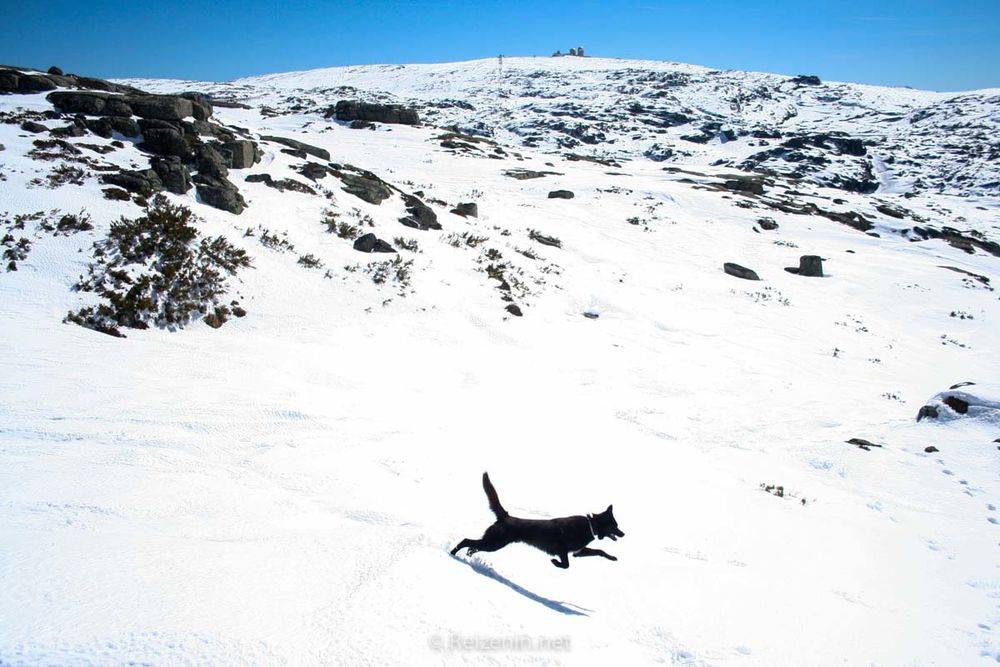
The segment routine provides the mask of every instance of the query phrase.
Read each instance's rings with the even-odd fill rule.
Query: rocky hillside
[[[660,63],[565,57],[444,64],[339,68],[224,82],[103,79],[16,67],[0,68],[0,601],[0,664],[170,663],[337,664],[476,660],[462,640],[531,636],[534,644],[484,657],[518,662],[592,661],[761,664],[964,664],[997,657],[998,410],[1000,238],[996,91],[942,94]],[[539,518],[613,510],[626,537],[606,547],[619,560],[577,559],[564,571],[525,546],[452,559],[449,550],[493,521],[479,482],[486,469],[512,514]]]

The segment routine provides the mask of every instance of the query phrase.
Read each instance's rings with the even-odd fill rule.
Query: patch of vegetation
[[[558,248],[562,248],[562,241],[556,237],[545,235],[538,231],[533,229],[529,229],[528,234],[529,238],[541,244]]]
[[[259,233],[258,239],[260,243],[269,249],[281,252],[294,252],[295,248],[293,244],[287,239],[287,233],[282,232],[280,236],[261,226],[258,227]],[[258,232],[249,227],[244,234],[244,236],[251,237],[255,236]]]
[[[464,246],[474,248],[489,240],[486,236],[477,236],[468,232],[462,232],[460,233],[454,233],[450,234],[444,238],[444,242],[453,247],[460,248]]]
[[[299,257],[297,263],[307,268],[313,269],[322,267],[323,265],[322,261],[318,258],[311,254],[306,254]]]
[[[398,236],[393,239],[395,246],[418,254],[420,252],[419,248],[418,241],[414,239],[408,239]]]
[[[118,337],[125,337],[119,327],[145,329],[152,325],[170,329],[181,328],[200,316],[213,327],[221,326],[235,309],[245,313],[234,301],[227,305],[221,302],[227,291],[229,278],[252,263],[244,250],[235,247],[224,237],[202,237],[193,224],[197,219],[189,208],[172,204],[164,195],[157,195],[150,203],[143,216],[133,219],[121,218],[112,224],[106,237],[94,243],[92,260],[86,276],[81,277],[74,289],[97,295],[102,302],[67,314],[65,321]]]
[[[410,283],[413,260],[404,260],[397,255],[389,260],[369,263],[365,268],[365,272],[370,275],[373,283],[381,285],[391,281],[402,287],[407,287]]]
[[[31,185],[46,187],[52,189],[69,184],[78,185],[82,185],[86,176],[86,172],[81,168],[71,165],[63,163],[58,165],[52,169],[45,179],[38,178],[31,180]]]

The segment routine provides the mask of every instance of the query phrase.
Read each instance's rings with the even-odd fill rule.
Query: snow
[[[204,234],[224,234],[254,259],[237,288],[249,315],[215,330],[198,323],[181,331],[131,330],[120,340],[62,322],[63,315],[89,298],[69,288],[84,269],[90,244],[117,218],[141,213],[135,204],[103,200],[96,179],[51,190],[29,185],[52,165],[25,158],[32,140],[14,125],[0,125],[3,211],[88,210],[97,229],[65,238],[39,234],[18,272],[0,273],[0,645],[3,664],[233,664],[427,663],[962,664],[1000,660],[997,558],[997,422],[984,418],[914,421],[925,399],[962,380],[987,385],[1000,375],[997,294],[942,264],[1000,280],[996,257],[963,252],[938,240],[913,243],[892,231],[912,224],[873,213],[872,197],[801,185],[808,195],[837,197],[877,218],[879,239],[824,218],[738,207],[738,197],[698,187],[734,170],[698,163],[695,177],[640,158],[613,169],[515,145],[523,159],[477,159],[443,151],[430,127],[354,131],[311,112],[265,117],[257,110],[216,108],[222,122],[312,143],[405,189],[449,202],[477,201],[481,217],[463,219],[436,205],[442,232],[403,228],[398,196],[374,207],[346,193],[328,176],[332,200],[242,182],[249,172],[302,179],[274,143],[254,168],[230,172],[250,206],[240,217],[212,209],[189,195],[170,197],[196,210]],[[565,572],[526,546],[453,559],[448,552],[462,537],[477,537],[492,521],[479,481],[486,469],[512,514],[544,518],[614,509],[625,538],[600,545],[620,560],[573,559]],[[462,96],[461,81],[485,77],[496,61],[463,64],[350,68],[236,81],[276,104],[289,89],[350,85],[410,97]],[[330,206],[352,221],[351,210],[372,216],[378,237],[418,239],[409,289],[343,267],[370,261],[319,223]],[[892,192],[878,195],[948,225],[957,219],[995,239],[1000,217],[996,197],[924,193],[908,199]],[[480,271],[483,251],[492,246],[524,272],[523,318],[508,317],[495,282]],[[543,61],[563,74],[618,68],[705,72],[693,66],[564,58]],[[856,86],[880,108],[944,99],[941,94]],[[296,252],[274,252],[243,232],[259,226],[286,233]],[[823,256],[826,278],[804,278],[786,272],[804,253]],[[48,109],[43,95],[0,97],[0,107]],[[464,230],[490,239],[479,248],[452,247],[444,239]],[[763,281],[745,282],[722,273],[726,260],[757,270]],[[501,175],[510,167],[561,173],[523,182]],[[107,160],[144,166],[147,158],[130,144]],[[530,228],[561,238],[561,250],[530,242]],[[140,82],[145,89],[185,90],[191,82]],[[323,259],[324,269],[308,270],[295,262],[305,252]],[[754,232],[761,214],[779,222],[778,231]],[[867,452],[844,442],[854,436],[883,445]],[[573,200],[547,200],[553,189],[573,190]],[[783,498],[761,489],[782,484]]]

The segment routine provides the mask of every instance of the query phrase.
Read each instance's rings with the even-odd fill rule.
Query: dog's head
[[[607,509],[601,513],[592,515],[591,522],[596,536],[600,539],[607,537],[615,541],[620,537],[624,537],[624,532],[620,530],[613,514],[613,508],[610,504]]]

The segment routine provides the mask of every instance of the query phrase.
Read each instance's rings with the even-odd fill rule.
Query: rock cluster
[[[185,93],[178,95],[155,95],[105,82],[107,90],[59,90],[49,93],[46,98],[60,113],[76,115],[75,124],[64,129],[70,131],[78,126],[81,135],[87,130],[109,139],[116,133],[139,142],[139,147],[152,155],[150,168],[101,174],[101,181],[145,198],[162,190],[184,195],[193,185],[203,203],[236,214],[240,214],[247,204],[236,187],[228,180],[228,170],[248,168],[260,160],[260,152],[254,142],[210,121],[213,112],[210,99],[197,93]],[[206,142],[204,134],[213,138]]]

